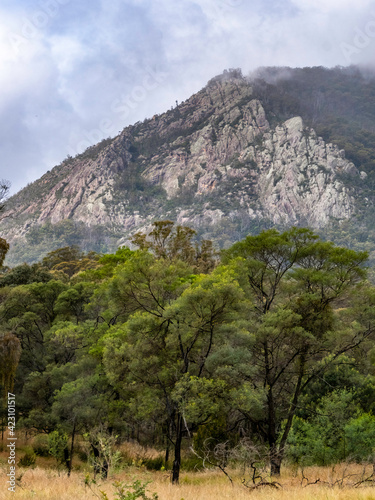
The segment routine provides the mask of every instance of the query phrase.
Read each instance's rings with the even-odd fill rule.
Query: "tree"
[[[209,371],[208,366],[215,350],[227,340],[227,324],[234,320],[233,314],[242,307],[242,295],[238,284],[228,272],[220,270],[209,276],[201,275],[172,302],[161,307],[156,313],[151,310],[144,312],[139,311],[130,317],[125,324],[109,332],[107,338],[104,362],[109,379],[120,389],[125,384],[126,389],[133,388],[129,403],[135,411],[141,412],[144,418],[155,419],[167,430],[167,438],[173,443],[174,451],[172,482],[178,483],[181,463],[181,448],[183,437],[189,433],[193,425],[197,427],[218,411],[220,404],[224,403],[225,381],[212,377],[213,366]]]
[[[191,267],[180,261],[173,262],[155,258],[151,253],[137,251],[122,265],[117,268],[112,279],[109,284],[105,283],[103,287],[110,301],[110,310],[114,311],[110,322],[114,323],[118,319],[127,320],[129,315],[137,311],[143,311],[161,317],[165,308],[181,295],[183,290],[189,286],[195,278]]]
[[[9,286],[15,287],[16,286],[26,284],[30,284],[36,282],[46,282],[51,280],[55,277],[39,264],[35,264],[29,265],[25,263],[8,270],[0,276],[0,287]]]
[[[77,324],[85,318],[85,306],[89,303],[93,293],[93,287],[91,283],[85,282],[79,282],[61,293],[56,302],[55,309],[55,313],[64,315],[68,317],[73,316],[75,319]]]
[[[317,464],[323,466],[353,458],[352,455],[355,448],[355,443],[351,439],[350,446],[346,434],[346,426],[359,414],[359,409],[355,402],[353,391],[349,391],[345,390],[334,391],[322,397],[315,407],[312,415],[307,421],[300,418],[295,419],[289,441],[289,446],[288,455],[302,465],[308,465]],[[362,458],[368,459],[370,453]]]
[[[21,351],[20,341],[13,333],[6,333],[4,334],[0,334],[0,380],[3,388],[4,398],[6,398],[8,393],[13,391],[15,373],[20,359]]]
[[[51,271],[62,271],[71,278],[76,273],[80,271],[96,267],[100,256],[94,252],[90,252],[85,254],[76,246],[67,246],[48,253],[42,260],[42,266]]]
[[[9,192],[10,188],[10,182],[4,179],[0,179],[0,213],[4,211],[5,207],[5,203],[8,197]]]
[[[161,258],[167,260],[180,260],[194,267],[198,272],[210,272],[216,265],[215,259],[216,255],[211,241],[207,240],[202,240],[200,245],[197,243],[193,244],[193,239],[196,233],[196,231],[188,227],[179,225],[175,226],[173,221],[166,220],[164,221],[158,221],[153,223],[153,230],[147,235],[143,233],[137,233],[132,237],[131,242],[143,250],[151,250],[157,258]]]
[[[9,245],[4,238],[0,238],[0,267],[2,266],[5,259],[7,253],[9,249]]]
[[[293,229],[280,233],[275,230],[265,231],[257,236],[249,236],[224,253],[224,261],[234,261],[243,288],[254,304],[254,310],[249,312],[252,318],[251,330],[255,337],[254,343],[249,347],[254,365],[258,370],[252,377],[252,383],[257,390],[266,390],[266,399],[263,418],[256,418],[249,412],[243,412],[269,447],[272,475],[279,475],[285,447],[302,391],[317,377],[322,375],[343,353],[350,352],[372,335],[375,327],[368,323],[352,328],[345,323],[334,310],[339,305],[349,306],[345,301],[348,295],[365,276],[363,266],[368,254],[336,247],[331,243],[321,242],[313,232],[307,229]]]
[[[4,211],[5,207],[5,203],[9,193],[10,185],[9,181],[2,179],[0,181],[0,214]],[[9,245],[4,238],[0,238],[0,267],[2,266],[6,255],[9,249]]]
[[[373,465],[373,475],[375,472],[375,448],[374,444],[375,440],[375,417],[370,414],[363,414],[358,417],[350,420],[345,427],[345,434],[347,442],[347,455],[353,460],[358,462],[365,461],[372,461]]]
[[[24,379],[29,372],[37,371],[44,372],[46,365],[46,361],[45,357],[47,345],[46,340],[46,333],[51,326],[56,316],[54,309],[59,294],[66,289],[66,285],[61,282],[54,280],[17,286],[9,289],[5,287],[1,289],[2,295],[2,302],[0,306],[0,316],[2,323],[1,330],[15,334],[19,340],[22,350],[20,367],[19,368],[20,379]]]
[[[94,433],[94,430],[100,423],[105,424],[108,417],[109,400],[111,397],[105,378],[97,374],[90,374],[86,376],[83,373],[79,378],[70,382],[65,383],[58,392],[56,392],[52,406],[52,414],[58,423],[58,427],[71,436],[71,441],[67,462],[68,476],[70,476],[74,451],[75,439],[79,433]],[[107,470],[104,463],[103,472]]]

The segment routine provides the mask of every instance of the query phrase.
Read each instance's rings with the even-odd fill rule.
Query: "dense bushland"
[[[150,235],[136,234],[133,240],[139,250],[120,248],[113,254],[86,254],[71,246],[51,252],[37,264],[2,269],[0,280],[0,380],[4,391],[12,390],[17,396],[17,427],[39,436],[40,449],[71,473],[75,452],[91,464],[94,472],[106,478],[121,457],[118,451],[120,444],[131,441],[160,450],[149,468],[170,468],[172,481],[177,484],[184,461],[202,465],[202,460],[225,472],[229,464],[270,464],[272,475],[277,476],[284,461],[304,465],[373,461],[375,387],[374,352],[375,314],[375,288],[366,281],[366,254],[325,242],[310,230],[296,227],[281,233],[273,228],[245,238],[218,256],[208,240],[196,244],[194,230],[165,221],[156,223]],[[4,426],[5,409],[2,401],[1,414]]]

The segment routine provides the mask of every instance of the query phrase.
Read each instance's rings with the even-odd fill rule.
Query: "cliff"
[[[326,143],[299,115],[271,125],[263,105],[254,91],[252,83],[235,70],[210,80],[205,88],[172,110],[124,129],[117,137],[103,141],[75,158],[69,158],[11,198],[0,228],[3,235],[18,252],[15,260],[20,260],[20,246],[25,239],[31,245],[44,244],[44,249],[63,242],[50,237],[47,245],[45,229],[70,221],[70,226],[94,234],[92,248],[105,250],[126,242],[128,237],[137,230],[148,227],[153,220],[170,219],[196,228],[199,234],[218,239],[222,245],[263,225],[307,225],[314,228],[322,228],[332,220],[349,220],[356,212],[356,190],[345,179],[356,179],[355,185],[364,184],[366,175],[345,157],[345,151],[333,144]]]

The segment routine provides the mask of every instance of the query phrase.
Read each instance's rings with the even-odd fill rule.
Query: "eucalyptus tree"
[[[180,260],[188,264],[193,267],[195,271],[208,273],[217,265],[217,255],[214,249],[212,242],[204,239],[200,242],[194,241],[196,235],[196,231],[189,227],[179,225],[175,226],[174,222],[167,220],[153,222],[153,230],[147,234],[139,232],[134,235],[131,241],[141,249],[150,251],[158,258],[170,261]]]
[[[349,296],[365,278],[364,264],[368,254],[337,247],[331,243],[323,242],[309,229],[293,228],[282,233],[275,230],[264,231],[259,236],[250,236],[232,246],[222,257],[225,262],[234,264],[243,289],[254,306],[249,312],[252,318],[250,330],[255,339],[249,348],[256,373],[250,378],[255,391],[265,391],[264,413],[261,417],[247,409],[243,413],[269,447],[271,470],[273,475],[279,475],[287,440],[302,392],[343,354],[353,350],[374,333],[374,322],[351,325],[347,319],[341,319],[337,308],[349,310]]]
[[[202,275],[194,277],[191,285],[182,289],[179,296],[169,303],[161,303],[158,299],[162,294],[155,295],[155,307],[148,306],[132,315],[126,323],[110,330],[107,336],[104,362],[109,380],[118,388],[128,391],[129,404],[134,411],[146,419],[158,421],[167,430],[167,437],[173,443],[174,455],[172,478],[173,483],[178,483],[181,463],[181,449],[183,437],[190,434],[192,429],[207,421],[226,401],[227,381],[213,375],[213,368],[209,369],[210,359],[220,346],[227,342],[229,325],[236,319],[235,313],[241,311],[243,295],[237,282],[227,271],[219,270],[208,276]],[[139,295],[132,296],[136,303],[146,303],[150,298],[147,293],[145,298],[140,290]],[[163,290],[170,291],[179,285],[180,279],[175,274],[174,285],[164,283]]]

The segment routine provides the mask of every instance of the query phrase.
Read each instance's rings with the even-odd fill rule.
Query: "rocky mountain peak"
[[[354,195],[341,178],[346,175],[359,176],[358,170],[345,156],[345,152],[334,145],[326,143],[297,116],[271,126],[262,103],[254,94],[252,86],[238,70],[231,70],[211,80],[206,87],[170,111],[124,129],[117,137],[102,142],[74,158],[69,158],[13,197],[10,201],[7,216],[2,223],[2,233],[14,244],[39,233],[46,224],[56,225],[69,221],[87,228],[105,228],[106,239],[112,247],[124,242],[135,231],[149,226],[156,219],[170,219],[195,227],[199,234],[215,238],[215,231],[224,224],[239,227],[239,236],[261,220],[273,224],[304,224],[316,228],[323,227],[332,218],[342,220],[350,218],[356,211]]]

